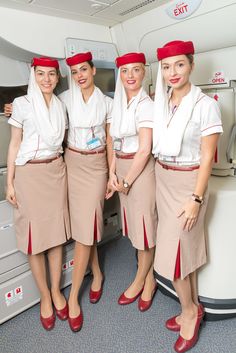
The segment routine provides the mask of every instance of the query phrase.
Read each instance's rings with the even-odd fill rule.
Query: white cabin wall
[[[82,22],[61,18],[27,12],[8,8],[0,7],[1,18],[0,25],[0,32],[3,39],[18,47],[27,51],[41,55],[51,56],[59,58],[65,58],[64,42],[67,37],[78,38],[97,41],[112,42],[109,27],[100,25]]]
[[[236,80],[236,67],[235,63],[236,55],[236,46],[231,46],[233,47],[224,48],[210,51],[202,53],[195,53],[194,58],[195,66],[191,76],[191,80],[193,84],[200,85],[205,85],[210,84],[214,73],[218,71],[222,71],[226,80]],[[153,62],[150,66],[152,84],[151,91],[153,93],[155,89],[156,81],[158,66],[158,62]]]
[[[156,62],[156,48],[167,42],[175,39],[190,40],[194,41],[197,51],[201,52],[229,46],[236,45],[236,39],[235,35],[236,29],[236,23],[234,19],[236,14],[236,6],[235,1],[229,0],[203,0],[199,8],[189,17],[183,20],[176,20],[169,17],[166,13],[165,9],[169,7],[171,3],[163,5],[141,15],[124,22],[111,28],[112,37],[118,48],[120,55],[128,51],[144,51],[149,62]]]
[[[26,85],[28,81],[29,71],[29,69],[26,63],[24,63],[10,59],[5,56],[0,55],[0,86],[6,87],[13,86],[19,86]]]

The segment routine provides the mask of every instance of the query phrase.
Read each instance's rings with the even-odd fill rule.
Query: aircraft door
[[[203,90],[206,94],[215,99],[218,103],[221,111],[223,128],[223,133],[219,140],[215,157],[215,161],[213,167],[212,174],[224,176],[233,174],[233,159],[235,155],[235,147],[233,143],[231,147],[229,152],[229,143],[231,134],[233,129],[235,125],[235,93],[234,88],[219,88],[215,89]]]

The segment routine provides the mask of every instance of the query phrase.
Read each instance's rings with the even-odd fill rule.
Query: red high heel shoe
[[[103,279],[101,283],[101,288],[97,291],[93,291],[90,287],[89,297],[90,301],[92,304],[96,304],[100,299],[102,295],[103,290],[104,278]]]
[[[198,308],[198,313],[197,320],[195,326],[194,333],[192,338],[188,340],[184,339],[180,334],[174,346],[175,351],[178,353],[183,353],[190,349],[197,343],[200,325],[203,319],[204,315],[204,309],[202,305],[199,305]]]
[[[123,305],[127,305],[132,303],[140,296],[143,291],[143,287],[134,297],[130,298],[126,297],[124,293],[124,291],[121,295],[118,300],[118,304]]]
[[[77,317],[73,318],[70,318],[72,317],[68,316],[68,320],[70,328],[73,332],[77,332],[81,330],[83,323],[83,316],[82,309],[80,309],[80,313]]]
[[[166,328],[172,331],[176,332],[180,331],[180,326],[176,321],[177,316],[181,315],[179,314],[167,320],[165,324]],[[203,308],[202,304],[199,304],[198,309],[198,317],[204,317],[205,313],[204,306]]]
[[[176,321],[177,316],[180,316],[178,315],[177,315],[173,317],[172,317],[166,321],[165,325],[167,329],[172,331],[176,332],[180,331],[180,326]]]
[[[151,299],[147,301],[143,300],[141,297],[139,298],[138,307],[141,312],[147,311],[151,306],[152,304],[153,299],[157,290],[158,285],[156,284],[158,283],[156,283],[151,295]]]
[[[54,313],[54,311],[52,315],[46,318],[44,318],[41,314],[41,302],[40,304],[40,320],[42,325],[45,330],[49,331],[53,329],[55,325],[55,322],[56,318]]]
[[[66,302],[66,303],[64,307],[65,308],[59,309],[57,309],[55,305],[54,305],[57,317],[61,320],[63,321],[68,319],[69,311],[69,309],[67,301]]]
[[[202,317],[203,318],[205,314],[205,310],[202,304],[199,304],[198,307],[198,317]]]

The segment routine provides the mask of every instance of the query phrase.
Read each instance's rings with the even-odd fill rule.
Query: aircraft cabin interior
[[[146,58],[143,88],[151,100],[158,99],[155,95],[159,65],[156,49],[171,41],[192,41],[194,45],[194,67],[190,80],[202,92],[216,101],[221,113],[223,132],[218,141],[208,185],[209,197],[205,219],[205,239],[207,251],[207,261],[198,271],[197,283],[199,299],[205,310],[204,325],[200,330],[199,342],[191,349],[191,353],[232,353],[236,351],[236,186],[236,2],[231,0],[67,0],[0,0],[0,227],[0,353],[165,353],[174,352],[173,345],[175,336],[165,328],[165,320],[179,311],[179,299],[171,280],[154,270],[157,291],[150,309],[144,313],[138,311],[137,304],[119,306],[117,302],[119,295],[131,282],[137,270],[139,255],[127,237],[121,235],[126,223],[125,212],[120,206],[120,200],[117,191],[109,200],[105,200],[103,214],[103,230],[98,250],[104,284],[102,297],[96,305],[91,305],[88,298],[91,281],[91,269],[88,265],[79,294],[79,301],[83,309],[84,323],[81,332],[76,333],[71,331],[66,321],[57,320],[53,330],[47,333],[40,325],[39,315],[40,305],[40,294],[30,267],[27,254],[22,253],[17,246],[14,218],[14,207],[6,200],[7,178],[7,160],[11,131],[10,119],[4,113],[4,106],[29,93],[28,86],[31,73],[32,58],[39,57],[51,58],[59,63],[60,79],[54,92],[58,97],[63,92],[71,89],[71,73],[66,58],[73,57],[80,53],[92,52],[92,60],[96,68],[94,83],[103,94],[113,99],[120,73],[115,59],[129,53],[144,53]],[[65,297],[69,297],[75,261],[75,240],[64,242],[60,285]],[[94,222],[86,216],[83,222]],[[46,203],[40,210],[47,209]]]

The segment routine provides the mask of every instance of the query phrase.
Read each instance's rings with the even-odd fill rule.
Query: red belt
[[[47,164],[52,162],[57,159],[61,157],[61,153],[60,155],[58,155],[52,158],[44,159],[36,159],[30,160],[26,163],[33,164]]]
[[[192,171],[198,169],[199,169],[200,166],[198,165],[186,167],[177,166],[173,166],[165,164],[161,162],[159,161],[161,160],[156,160],[162,167],[163,168],[167,170],[182,171]]]
[[[120,154],[116,153],[116,158],[121,159],[133,159],[136,153],[132,153]]]
[[[105,149],[96,150],[90,151],[83,150],[83,151],[81,150],[77,150],[70,147],[66,147],[70,150],[77,153],[84,155],[89,155],[100,154],[105,152]]]

